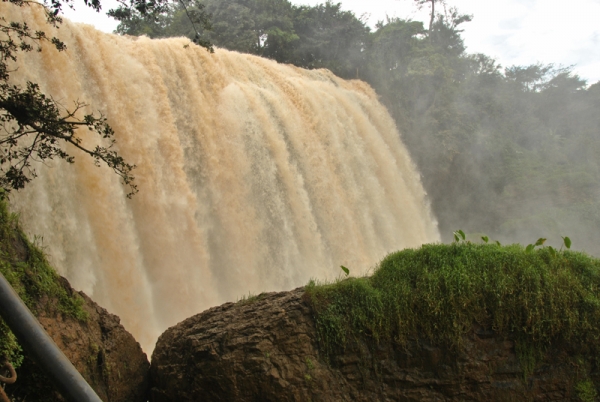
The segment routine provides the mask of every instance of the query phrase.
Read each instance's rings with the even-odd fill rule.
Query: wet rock
[[[521,400],[552,401],[579,400],[574,390],[578,377],[573,370],[567,349],[549,350],[547,361],[527,379],[514,351],[514,341],[476,326],[456,353],[415,340],[404,348],[392,342],[375,345],[365,342],[348,345],[344,352],[328,360],[320,353],[311,308],[303,298],[303,288],[289,292],[264,294],[254,300],[224,304],[190,318],[167,330],[159,339],[152,357],[151,374],[151,401],[156,402],[181,401],[463,401],[517,401]]]

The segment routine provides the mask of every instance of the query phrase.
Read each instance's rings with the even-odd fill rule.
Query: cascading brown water
[[[2,2],[1,9],[8,21],[27,19],[32,26],[61,37],[69,49],[61,53],[46,45],[41,53],[19,54],[18,69],[11,77],[17,82],[33,81],[67,107],[76,99],[90,104],[89,111],[103,111],[115,131],[119,153],[138,166],[134,172],[140,192],[129,201],[125,196],[127,190],[108,168],[96,168],[87,157],[70,150],[77,157],[74,166],[61,162],[38,167],[39,176],[23,191],[12,195],[12,207],[21,212],[21,221],[29,234],[36,234],[59,273],[119,317],[148,352],[163,329],[213,305],[263,291],[288,289],[305,284],[310,278],[331,279],[341,274],[340,265],[348,266],[354,275],[365,273],[390,251],[439,240],[418,175],[392,120],[370,87],[361,81],[344,81],[324,70],[309,71],[244,54],[218,49],[214,55],[184,39],[153,40],[104,34],[89,26],[64,23],[58,31],[46,26],[42,15],[27,7],[13,8]]]

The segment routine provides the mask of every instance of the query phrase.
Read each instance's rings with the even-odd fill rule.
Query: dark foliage
[[[344,78],[354,78],[360,73],[365,62],[364,53],[369,31],[363,20],[357,19],[352,12],[343,11],[340,4],[335,4],[330,2],[313,7],[292,5],[288,0],[207,0],[190,2],[183,0],[178,3],[174,3],[166,12],[157,17],[151,16],[141,17],[134,13],[130,19],[122,19],[116,33],[135,35],[146,35],[150,37],[163,37],[186,36],[191,38],[195,35],[184,15],[185,9],[209,15],[211,19],[210,29],[205,26],[201,33],[202,37],[220,47],[270,58],[279,62],[292,64],[306,68],[327,68]]]
[[[107,14],[120,22],[116,33],[125,34],[133,34],[140,35],[144,34],[150,37],[188,36],[194,43],[205,48],[210,52],[214,51],[211,43],[205,36],[205,31],[212,29],[209,15],[205,10],[205,5],[195,0],[181,0],[173,2],[162,0],[149,2],[137,0],[122,0],[118,8],[110,10]]]

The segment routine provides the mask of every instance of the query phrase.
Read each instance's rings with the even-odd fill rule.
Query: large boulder
[[[415,401],[505,401],[529,400],[552,401],[577,400],[586,395],[586,387],[591,387],[589,394],[593,395],[593,384],[578,380],[568,359],[568,347],[550,351],[546,362],[535,371],[526,375],[515,353],[514,341],[474,325],[458,352],[443,350],[415,340],[403,348],[392,342],[376,344],[368,341],[350,343],[343,352],[327,359],[319,350],[312,310],[301,288],[290,292],[263,294],[257,297],[216,307],[190,318],[169,329],[159,338],[152,357],[151,372],[151,398],[152,402],[185,401],[379,401],[392,400]],[[591,367],[593,381],[598,376]]]

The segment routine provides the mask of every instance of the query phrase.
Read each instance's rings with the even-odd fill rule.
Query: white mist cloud
[[[473,21],[464,25],[463,36],[469,52],[479,52],[497,58],[503,66],[532,64],[539,62],[546,64],[552,63],[565,66],[575,65],[574,71],[591,84],[600,80],[600,27],[597,22],[600,11],[600,0],[576,0],[568,3],[555,0],[510,0],[499,2],[483,2],[475,0],[456,0],[451,3],[456,5],[461,12],[474,15]]]

